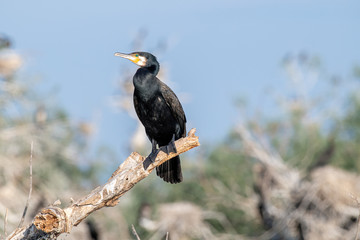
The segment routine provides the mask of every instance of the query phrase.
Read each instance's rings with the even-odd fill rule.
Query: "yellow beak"
[[[128,59],[134,63],[137,64],[140,60],[140,58],[135,56],[131,54],[126,54],[118,52],[117,52],[113,55],[120,57],[127,59]]]

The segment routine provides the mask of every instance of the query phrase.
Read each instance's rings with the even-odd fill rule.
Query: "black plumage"
[[[159,71],[159,64],[155,56],[146,52],[136,52],[129,54],[115,53],[115,55],[128,59],[140,66],[133,78],[133,83],[135,88],[133,97],[135,110],[140,120],[145,128],[146,133],[152,144],[152,151],[145,161],[145,168],[154,161],[159,151],[157,147],[166,146],[167,153],[176,152],[174,141],[186,135],[186,117],[181,104],[174,92],[164,83],[156,77]],[[180,159],[178,155],[156,168],[157,175],[161,177],[164,181],[172,183],[179,183],[183,179],[181,170]]]

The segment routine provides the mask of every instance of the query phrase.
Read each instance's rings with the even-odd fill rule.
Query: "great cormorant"
[[[146,133],[152,144],[152,151],[148,157],[144,162],[145,169],[150,163],[154,161],[159,151],[157,147],[166,146],[167,153],[176,152],[174,141],[186,135],[186,119],[184,111],[180,102],[172,90],[155,76],[159,73],[159,64],[155,56],[146,52],[134,52],[129,54],[117,53],[114,55],[128,59],[140,67],[136,72],[133,78],[134,90],[133,100],[135,109],[138,116],[145,128]],[[179,183],[183,179],[181,170],[180,159],[178,155],[156,168],[157,175],[167,182],[174,183]]]

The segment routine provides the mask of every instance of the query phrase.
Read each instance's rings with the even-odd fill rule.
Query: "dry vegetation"
[[[360,149],[357,145],[360,140],[360,101],[356,94],[348,100],[347,108],[340,114],[334,114],[338,100],[330,94],[338,91],[341,85],[337,83],[326,93],[325,104],[318,101],[323,96],[310,97],[306,88],[319,75],[315,60],[301,55],[301,59],[287,59],[284,64],[290,79],[305,86],[294,86],[302,91],[291,100],[280,98],[278,105],[285,109],[285,115],[279,119],[271,120],[257,116],[236,126],[224,141],[215,146],[205,144],[194,154],[183,157],[185,182],[175,185],[166,184],[159,179],[150,176],[129,191],[115,208],[104,208],[89,215],[82,223],[73,228],[79,221],[72,221],[70,234],[60,235],[59,239],[169,239],[173,240],[198,239],[359,239],[359,193]],[[16,73],[22,63],[21,56],[11,49],[2,36],[0,47],[0,223],[0,238],[5,238],[18,227],[29,193],[29,161],[33,142],[32,191],[28,212],[24,220],[24,226],[28,226],[41,209],[67,209],[80,204],[76,199],[83,200],[90,190],[103,183],[104,165],[112,162],[105,155],[88,156],[88,140],[94,126],[89,123],[77,123],[50,101],[46,101],[35,93],[33,87],[35,79],[23,79]],[[121,96],[115,103],[132,116],[130,100],[131,86],[129,76],[121,81]],[[128,139],[130,147],[141,150],[146,149],[143,132],[138,131]],[[324,115],[313,116],[314,109]],[[134,42],[134,46],[140,47],[141,42]],[[131,232],[133,224],[137,236]],[[121,170],[113,176],[121,175]]]

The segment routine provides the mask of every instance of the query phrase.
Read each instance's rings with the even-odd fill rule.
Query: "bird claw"
[[[166,146],[166,153],[169,154],[172,152],[173,153],[177,153],[177,149],[176,148],[175,143],[176,142],[172,141]]]
[[[159,149],[155,149],[157,150],[153,150],[144,161],[143,164],[144,169],[146,170],[149,166],[151,164],[155,161],[156,158],[158,153],[159,153]]]
[[[172,153],[177,153],[177,151],[175,143],[175,135],[173,135],[172,139],[169,143],[165,148],[166,149],[166,153],[169,155],[172,151]]]
[[[155,160],[160,150],[161,149],[156,149],[156,143],[153,139],[152,144],[153,148],[151,153],[148,156],[143,162],[143,166],[145,170],[149,167],[149,165],[153,163]],[[172,151],[172,153],[177,153],[176,145],[175,144],[175,135],[173,135],[172,139],[169,143],[169,144],[165,146],[165,153],[169,155]]]

